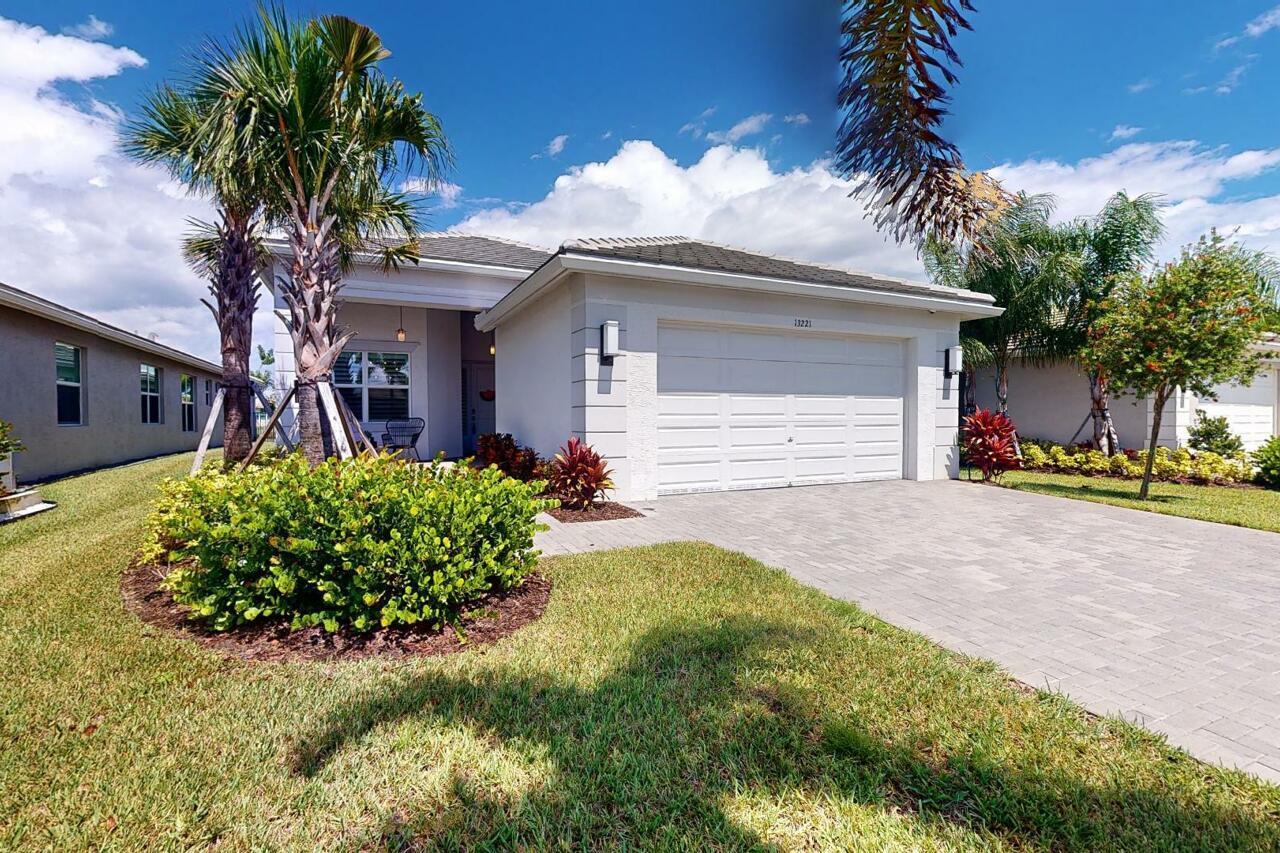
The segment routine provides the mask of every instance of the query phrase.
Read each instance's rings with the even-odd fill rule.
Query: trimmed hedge
[[[165,582],[177,602],[192,609],[192,615],[218,631],[263,619],[287,618],[294,629],[319,626],[329,631],[422,623],[438,627],[450,621],[462,606],[494,590],[516,587],[535,564],[535,515],[555,503],[538,498],[543,483],[522,483],[492,468],[480,470],[436,462],[427,466],[411,465],[389,455],[369,455],[310,468],[299,453],[274,463],[240,473],[224,473],[209,465],[192,478],[167,481],[149,523],[149,541],[143,557],[172,565]]]
[[[1111,457],[1097,450],[1081,448],[1067,448],[1048,442],[1023,439],[1023,469],[1092,476],[1111,476],[1139,480],[1143,475],[1148,452],[1128,450]],[[1153,480],[1213,484],[1246,483],[1253,478],[1253,467],[1241,456],[1229,458],[1208,451],[1193,453],[1185,448],[1174,450],[1158,446],[1153,467]]]

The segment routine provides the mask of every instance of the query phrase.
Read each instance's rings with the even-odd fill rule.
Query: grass
[[[1158,482],[1151,483],[1150,498],[1145,501],[1137,499],[1141,481],[1115,478],[1060,474],[1035,471],[1016,471],[1006,473],[1001,479],[1001,485],[1018,490],[1078,499],[1158,513],[1276,532],[1280,532],[1280,491],[1256,488],[1220,487]]]
[[[390,848],[493,849],[554,847],[920,849],[1275,849],[1280,842],[1280,790],[1237,772],[1206,766],[1122,721],[1092,718],[1060,696],[1014,689],[994,664],[955,656],[740,555],[688,543],[547,560],[543,568],[556,584],[545,618],[494,646],[442,659],[265,665],[226,660],[138,623],[122,609],[116,583],[132,552],[156,480],[183,472],[189,457],[172,457],[45,486],[60,508],[0,531],[0,848]]]

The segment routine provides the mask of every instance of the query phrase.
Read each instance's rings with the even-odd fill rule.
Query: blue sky
[[[462,226],[546,245],[598,233],[684,233],[783,254],[906,275],[922,275],[913,251],[884,242],[824,163],[834,138],[836,4],[775,0],[604,3],[291,3],[293,13],[346,12],[376,28],[393,52],[388,71],[426,94],[426,102],[442,119],[458,156],[450,187],[425,201],[430,227]],[[1256,247],[1280,249],[1280,126],[1273,100],[1280,83],[1280,9],[1273,0],[1076,2],[1060,4],[978,0],[973,29],[956,40],[964,63],[947,127],[972,168],[991,168],[1012,188],[1056,193],[1062,217],[1091,213],[1115,189],[1166,194],[1171,251],[1211,225],[1233,229]],[[204,214],[203,205],[118,157],[111,136],[151,87],[180,73],[184,56],[208,36],[224,36],[252,13],[252,5],[8,1],[0,14],[0,98],[13,118],[0,133],[0,232],[14,235],[10,251],[0,253],[0,279],[208,354],[213,344],[195,299],[201,289],[176,257],[183,216]]]

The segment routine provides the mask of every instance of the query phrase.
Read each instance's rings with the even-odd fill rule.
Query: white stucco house
[[[1274,435],[1280,434],[1280,337],[1269,333],[1253,347],[1264,359],[1262,368],[1249,385],[1225,384],[1215,387],[1215,397],[1201,399],[1191,392],[1181,391],[1168,403],[1161,424],[1160,444],[1172,448],[1184,446],[1199,409],[1211,417],[1226,416],[1233,433],[1241,437],[1247,451],[1255,450]],[[1079,434],[1077,440],[1092,439],[1092,425],[1086,421],[1090,410],[1089,383],[1083,371],[1075,363],[1059,362],[1045,367],[1016,362],[1009,370],[1009,412],[1022,435],[1066,444]],[[1152,424],[1153,403],[1122,392],[1114,396],[1109,407],[1122,446],[1128,448],[1145,447]],[[997,403],[993,369],[977,371],[975,393],[977,406],[993,409]]]
[[[421,262],[388,274],[362,265],[346,281],[339,319],[357,332],[334,376],[335,384],[373,434],[388,417],[421,416],[427,424],[417,448],[422,457],[468,455],[482,432],[505,431],[547,456],[576,434],[610,460],[619,500],[644,500],[668,493],[904,478],[922,480],[957,476],[959,322],[999,314],[989,295],[784,259],[680,237],[575,240],[551,252],[498,239],[448,232],[421,236]],[[280,320],[275,343],[281,382],[293,382],[291,343]]]

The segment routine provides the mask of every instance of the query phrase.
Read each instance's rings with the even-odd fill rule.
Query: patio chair
[[[385,430],[382,435],[381,442],[383,449],[398,451],[406,458],[411,454],[415,461],[421,461],[416,449],[416,443],[425,428],[425,419],[414,417],[399,419],[390,419],[386,421]]]

